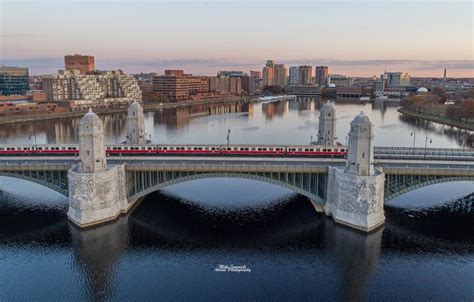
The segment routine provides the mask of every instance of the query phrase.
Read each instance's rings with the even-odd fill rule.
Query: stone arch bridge
[[[267,164],[230,164],[204,161],[200,164],[183,162],[179,164],[173,163],[169,164],[165,162],[159,164],[137,163],[132,162],[124,164],[127,200],[130,205],[146,195],[171,185],[197,179],[223,177],[252,179],[281,186],[307,197],[317,206],[324,207],[327,197],[328,175],[329,165],[295,165],[283,163]],[[387,165],[381,165],[385,174],[384,193],[384,201],[386,202],[412,190],[437,183],[455,181],[474,181],[474,169],[467,167],[450,166],[435,168],[427,166],[418,167]],[[73,164],[69,162],[61,163],[21,163],[0,163],[0,176],[17,178],[33,182],[52,189],[65,196],[69,195],[68,179],[67,175]]]

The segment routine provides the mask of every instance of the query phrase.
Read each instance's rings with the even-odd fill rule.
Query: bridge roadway
[[[331,166],[340,167],[345,165],[346,159],[324,158],[306,158],[284,157],[262,157],[210,156],[125,156],[108,156],[108,163],[113,165],[124,163],[128,165],[211,165],[256,165],[279,166],[283,165],[290,166],[324,167]],[[376,161],[376,166],[384,169],[391,168],[409,168],[432,169],[461,169],[474,170],[474,162],[470,161],[448,160],[441,161],[437,160],[417,160],[381,159]],[[0,165],[61,165],[70,166],[78,162],[76,157],[68,156],[47,156],[43,157],[35,156],[22,156],[20,157],[0,157]]]

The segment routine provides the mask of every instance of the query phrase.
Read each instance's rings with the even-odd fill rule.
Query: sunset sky
[[[94,55],[97,69],[122,69],[127,72],[161,72],[168,68],[179,68],[194,74],[214,74],[219,70],[235,69],[240,70],[260,69],[268,58],[290,65],[306,64],[329,66],[330,72],[358,76],[370,76],[381,73],[385,70],[410,72],[414,76],[441,76],[444,68],[448,68],[448,76],[474,76],[473,39],[473,10],[472,1],[420,2],[400,1],[341,1],[337,2],[315,1],[178,1],[18,1],[0,0],[0,64],[30,67],[30,74],[52,73],[63,67],[63,55],[76,53]]]

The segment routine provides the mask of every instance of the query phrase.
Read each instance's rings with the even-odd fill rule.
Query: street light
[[[425,140],[425,144],[424,151],[425,149],[424,154],[424,159],[426,159],[427,147],[428,139],[430,144],[432,143],[432,139],[430,137],[426,136]]]
[[[413,136],[413,156],[415,153],[415,148],[416,132],[414,131],[410,133],[410,136]]]

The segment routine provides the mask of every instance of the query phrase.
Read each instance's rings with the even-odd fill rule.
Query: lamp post
[[[427,147],[428,139],[430,144],[432,143],[432,139],[430,137],[426,136],[425,140],[424,155],[424,159],[426,159]]]
[[[310,146],[313,142],[313,136],[311,136],[310,141]]]
[[[414,131],[410,133],[410,136],[413,136],[413,156],[415,153],[415,146],[416,136],[416,132]]]

